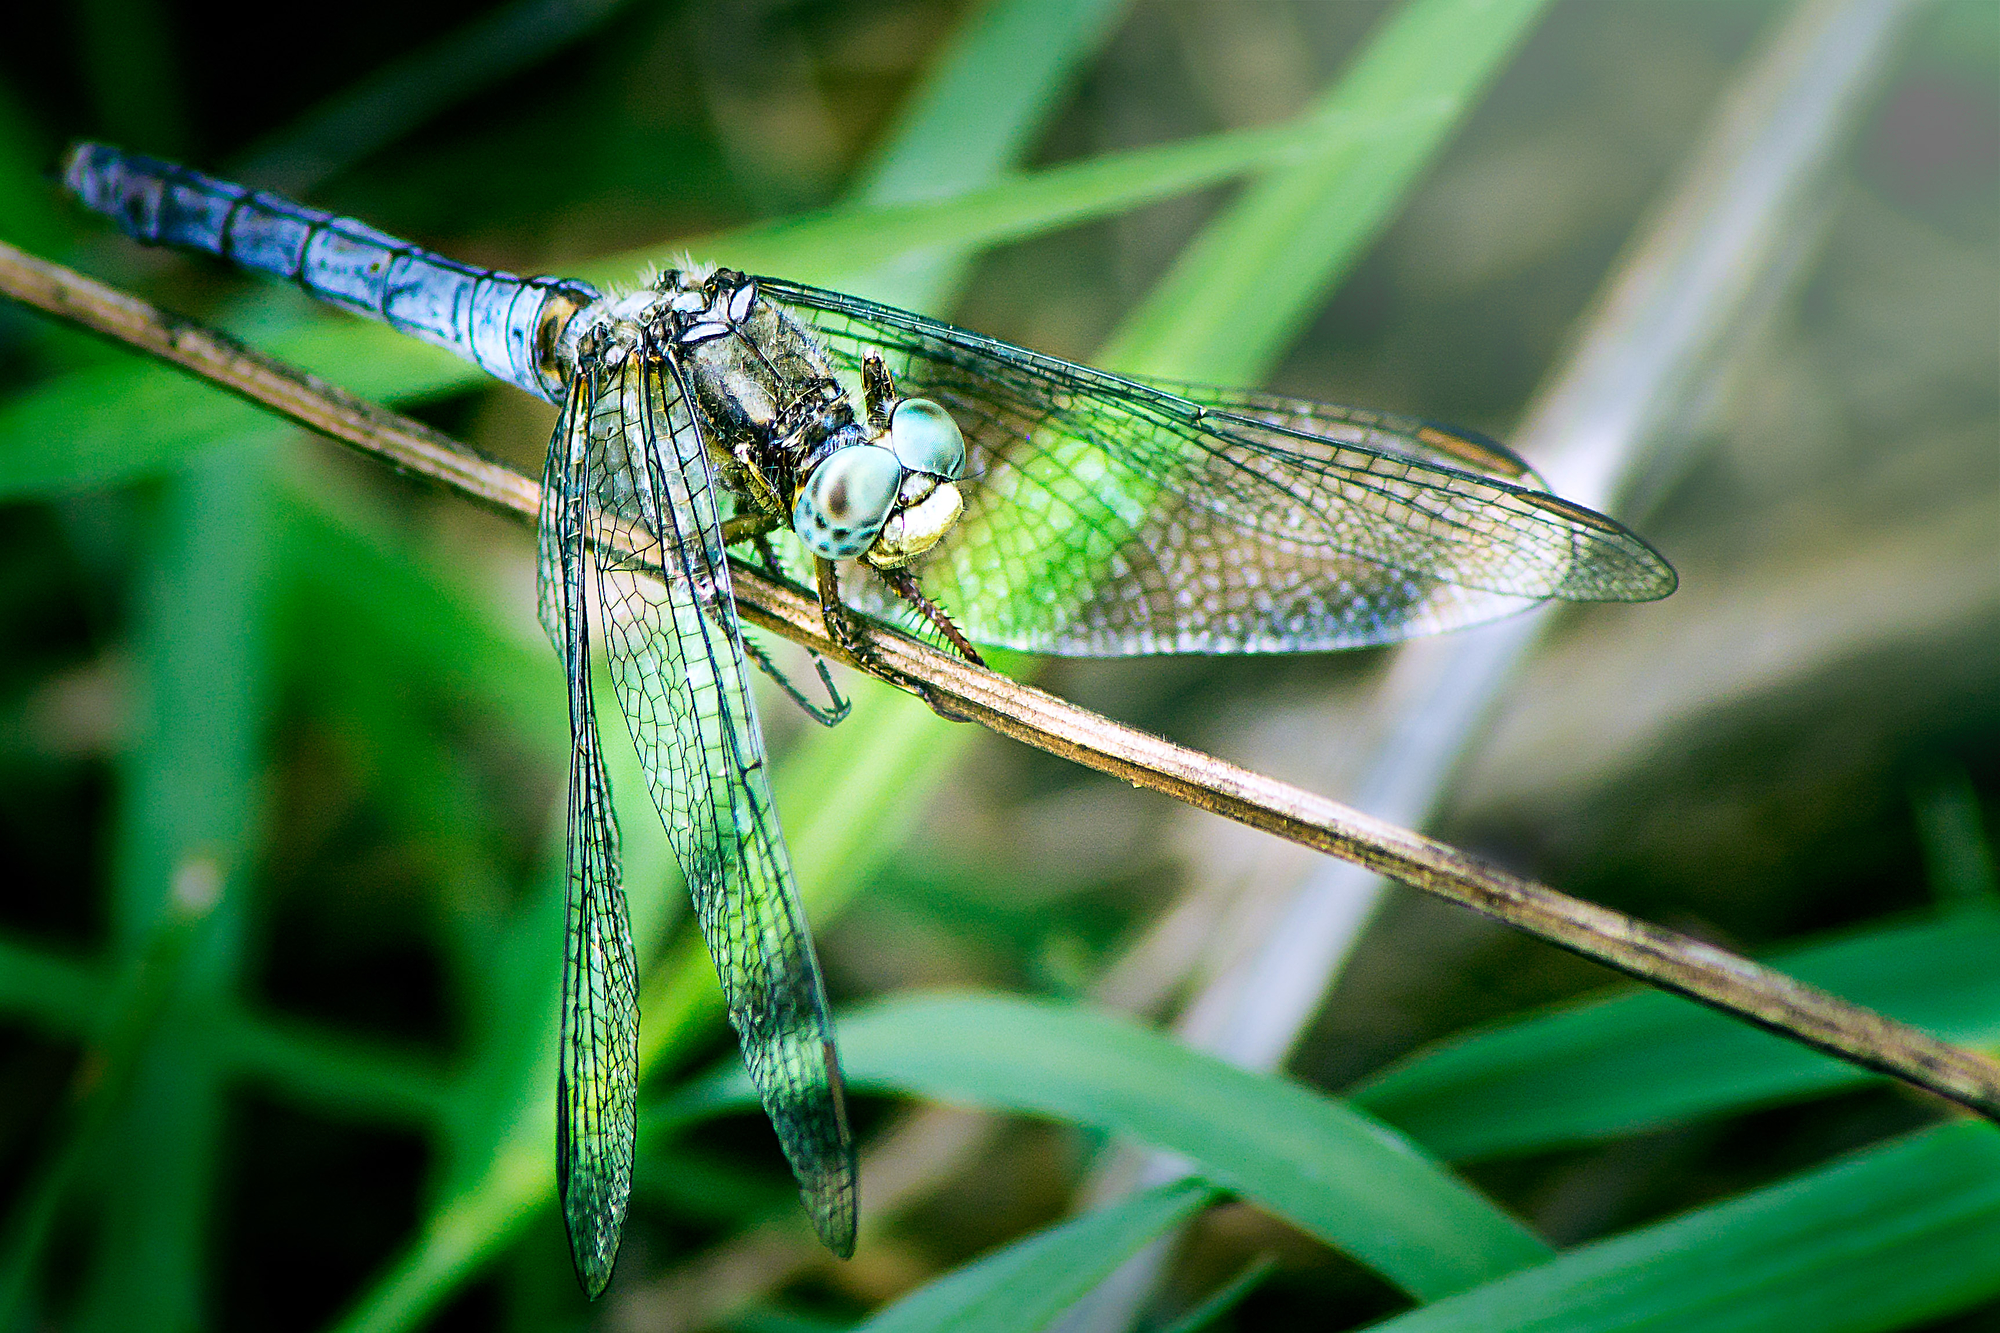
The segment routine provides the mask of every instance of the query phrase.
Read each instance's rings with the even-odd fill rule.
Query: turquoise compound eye
[[[905,469],[895,453],[876,445],[856,444],[838,449],[816,468],[795,499],[793,527],[804,544],[815,553],[829,559],[850,559],[862,553],[876,540],[894,505]]]
[[[892,412],[889,429],[889,446],[907,469],[951,480],[959,477],[965,464],[966,451],[962,434],[949,413],[939,404],[927,399],[912,398],[901,401]]]

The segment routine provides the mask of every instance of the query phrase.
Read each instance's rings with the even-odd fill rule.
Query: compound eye
[[[907,469],[951,480],[958,478],[964,466],[966,454],[963,436],[952,417],[942,406],[928,399],[910,398],[900,402],[892,412],[889,429],[889,446]]]
[[[894,505],[903,477],[903,465],[894,452],[876,445],[858,444],[839,448],[816,468],[796,497],[793,528],[807,548],[828,559],[848,559],[859,555],[875,541]]]

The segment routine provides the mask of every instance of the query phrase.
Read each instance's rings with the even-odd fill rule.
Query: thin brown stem
[[[1370,869],[1465,906],[1653,985],[1681,994],[1791,1039],[1934,1093],[2000,1122],[2000,1065],[1719,948],[1513,876],[1444,844],[1324,798],[1117,723],[876,625],[869,648],[890,671],[920,685],[931,701],[1025,743]],[[0,243],[0,292],[59,318],[156,357],[392,465],[532,523],[539,511],[539,486],[432,430],[115,289]],[[823,652],[838,651],[812,598],[738,561],[732,570],[736,599],[746,621]]]

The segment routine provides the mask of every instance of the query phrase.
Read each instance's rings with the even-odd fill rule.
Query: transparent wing
[[[590,667],[590,604],[587,594],[587,401],[573,387],[552,440],[545,472],[539,542],[541,618],[563,662],[568,686],[572,744],[568,793],[567,898],[557,1097],[557,1172],[564,1219],[579,1280],[592,1298],[609,1282],[630,1194],[637,1105],[638,1031],[636,962],[620,874],[618,835],[596,723]]]
[[[1220,427],[1226,424],[1254,433],[1274,428],[1283,439],[1309,447],[1317,440],[1410,456],[1442,466],[1474,472],[1537,491],[1547,488],[1528,463],[1499,442],[1474,432],[1410,416],[1298,398],[1250,388],[1216,386],[1148,377],[1135,377],[1140,384],[1215,411],[1203,412],[1204,419]]]
[[[770,790],[722,542],[716,480],[670,359],[642,351],[599,375],[591,391],[584,483],[611,674],[652,794],[687,882],[748,1069],[795,1173],[814,1224],[828,1247],[844,1256],[853,1250],[855,1222],[855,1164],[840,1072],[820,974]]]
[[[1064,362],[896,309],[780,280],[760,279],[766,295],[813,325],[835,360],[855,368],[869,352],[882,355],[903,394],[932,397],[950,409],[968,438],[966,511],[957,528],[914,568],[920,579],[974,640],[1035,651],[1078,655],[1315,650],[1385,642],[1493,618],[1545,600],[1648,600],[1672,591],[1674,573],[1648,545],[1614,521],[1548,494],[1520,460],[1486,439],[1403,418],[1242,391],[1139,381]],[[858,603],[893,616],[898,608],[854,578]]]

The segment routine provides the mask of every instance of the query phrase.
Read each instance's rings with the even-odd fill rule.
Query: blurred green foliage
[[[625,1319],[731,1239],[800,1229],[762,1121],[729,1116],[732,1047],[632,758],[614,770],[641,954],[650,1099],[640,1197],[611,1297],[583,1305],[549,1209],[564,714],[555,664],[533,623],[529,537],[366,468],[172,373],[0,309],[0,844],[9,860],[0,905],[0,1317],[21,1328],[558,1328]],[[196,261],[138,252],[60,204],[43,171],[72,136],[311,180],[312,199],[471,260],[620,281],[679,250],[886,297],[1069,356],[1413,410],[1503,432],[1779,6],[1482,3],[739,0],[274,8],[252,21],[171,0],[91,0],[12,15],[0,55],[0,238],[128,283],[357,390],[401,403],[531,472],[549,420],[434,352]],[[2000,1288],[1995,1136],[1867,1076],[1656,994],[1539,1010],[1603,981],[1583,965],[1415,901],[1390,905],[1293,1064],[1300,1082],[1241,1074],[1119,1020],[990,991],[1086,993],[1192,880],[1213,827],[938,719],[863,681],[853,718],[825,734],[770,706],[780,806],[840,1000],[949,984],[990,993],[889,996],[845,1027],[867,1134],[891,1126],[898,1097],[937,1098],[1033,1116],[866,1238],[860,1259],[764,1290],[740,1326],[1034,1327],[1122,1258],[1198,1213],[1155,1314],[1170,1320],[1269,1253],[1277,1262],[1221,1320],[1239,1327],[1876,1329],[1985,1326]],[[1790,971],[1967,1043],[1997,1044],[1990,824],[1999,715],[2000,507],[2000,21],[1982,0],[1945,1],[1919,15],[1782,288],[1690,406],[1698,462],[1665,479],[1646,525],[1688,576],[1674,603],[1572,618],[1459,785],[1442,830],[1571,889],[1773,957]],[[1045,665],[1047,682],[1119,717],[1283,770],[1268,724],[1359,695],[1376,658]],[[1168,1145],[1253,1208],[1173,1185],[1050,1227],[1106,1133]],[[336,112],[355,105],[370,131],[341,154]],[[1328,747],[1349,732],[1292,725],[1290,743]]]

